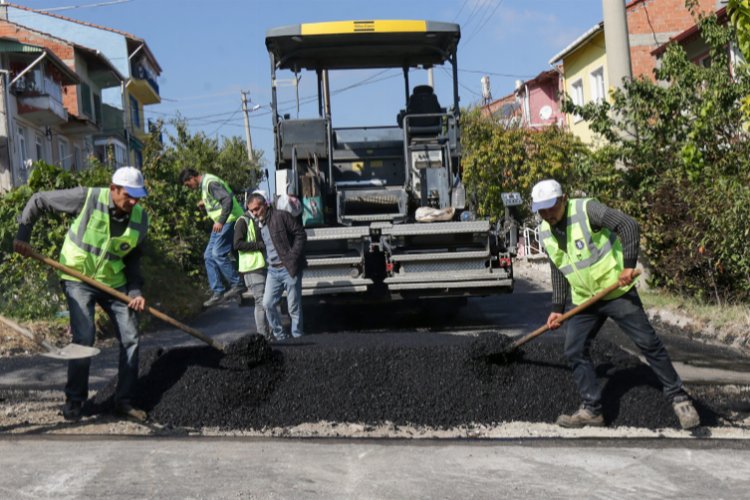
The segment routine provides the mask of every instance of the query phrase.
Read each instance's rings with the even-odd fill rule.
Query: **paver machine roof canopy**
[[[457,54],[460,32],[458,24],[417,20],[354,20],[291,25],[268,30],[265,41],[271,61],[272,107],[275,142],[276,194],[289,194],[302,199],[302,220],[309,236],[305,251],[310,265],[303,280],[303,295],[343,296],[374,292],[387,296],[469,296],[476,290],[483,294],[509,290],[512,284],[511,273],[491,272],[501,264],[497,252],[490,252],[490,222],[459,217],[466,208],[461,177],[460,117]],[[346,118],[359,120],[355,126],[340,126],[341,117],[332,117],[331,99],[347,88],[330,91],[331,81],[350,70],[371,70],[362,85],[395,68],[403,74],[403,92],[377,91],[344,107],[355,112]],[[441,97],[450,104],[442,107],[432,84],[432,73],[428,73],[430,85],[409,85],[412,72],[428,70],[439,65],[450,78],[451,86],[442,89]],[[301,75],[310,73],[316,74],[317,113],[311,117],[300,118],[300,105],[312,104],[314,98],[299,99]],[[441,224],[420,223],[420,209],[440,212]],[[388,124],[372,124],[373,119],[383,120],[384,101],[397,100]],[[296,93],[295,99],[280,100],[277,92],[290,81]],[[296,100],[297,115],[292,117],[278,109]],[[293,78],[281,79],[278,72],[294,73]],[[392,72],[381,79],[398,76]]]
[[[430,66],[443,63],[454,56],[460,36],[460,29],[457,24],[438,22],[402,20],[369,20],[365,21],[342,21],[295,25],[272,29],[267,32],[266,45],[279,69],[301,70],[370,68]]]

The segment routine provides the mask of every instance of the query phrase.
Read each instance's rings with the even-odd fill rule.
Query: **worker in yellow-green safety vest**
[[[60,257],[62,263],[84,275],[127,294],[131,299],[127,305],[71,275],[61,274],[62,287],[68,302],[73,343],[91,347],[95,340],[95,305],[99,304],[108,314],[115,325],[120,347],[118,379],[115,395],[115,413],[141,421],[148,419],[146,412],[136,407],[133,400],[138,377],[139,357],[139,333],[136,313],[145,310],[146,302],[141,293],[143,281],[139,272],[141,251],[148,227],[148,218],[138,201],[147,194],[141,172],[136,167],[123,167],[114,172],[109,188],[76,188],[34,193],[18,218],[19,228],[14,244],[14,251],[28,257],[33,251],[29,243],[35,221],[45,212],[61,212],[77,216],[66,234]],[[65,388],[66,401],[63,407],[63,417],[68,420],[79,420],[83,414],[83,404],[88,397],[88,385],[90,358],[69,360],[67,382]]]
[[[235,223],[233,246],[238,253],[239,271],[243,276],[245,284],[251,291],[254,302],[254,316],[257,332],[270,340],[270,332],[263,304],[267,274],[267,266],[265,256],[265,245],[257,222],[247,210]],[[256,199],[263,203],[267,203],[266,197],[260,191],[254,191],[247,199],[248,207],[252,200]]]
[[[557,181],[549,179],[537,183],[532,190],[532,211],[537,212],[543,221],[540,227],[540,238],[550,261],[552,284],[552,310],[547,320],[547,327],[557,329],[568,299],[575,305],[579,305],[614,283],[618,283],[619,287],[591,306],[568,319],[566,325],[565,352],[580,394],[582,405],[574,413],[560,415],[556,424],[566,427],[604,426],[606,409],[601,405],[602,389],[589,353],[591,343],[607,318],[611,318],[627,334],[640,350],[663,386],[664,393],[671,402],[682,428],[689,429],[700,425],[700,419],[675,370],[664,345],[650,324],[634,285],[634,276],[639,247],[639,226],[634,219],[593,199],[580,198],[568,199]]]
[[[204,258],[207,275],[212,295],[203,305],[208,308],[229,299],[239,297],[245,290],[239,274],[230,255],[232,251],[232,240],[235,222],[243,213],[241,206],[235,198],[231,189],[225,181],[212,174],[206,173],[202,174],[192,168],[185,168],[180,172],[179,182],[190,189],[200,189],[201,199],[199,206],[205,208],[208,216],[213,222],[212,231],[204,253]]]

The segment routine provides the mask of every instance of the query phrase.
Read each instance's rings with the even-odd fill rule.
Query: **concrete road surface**
[[[0,438],[0,499],[82,498],[217,498],[240,499],[269,498],[378,498],[494,499],[499,498],[747,498],[750,487],[750,448],[746,442],[648,440],[644,441],[526,441],[522,443],[475,441],[391,441],[256,439],[151,439],[79,438]]]

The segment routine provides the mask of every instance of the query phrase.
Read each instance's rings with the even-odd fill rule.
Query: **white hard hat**
[[[551,179],[541,181],[535,185],[532,190],[532,204],[531,208],[533,212],[537,212],[542,209],[551,208],[563,194],[561,185],[557,181],[552,179]]]
[[[127,166],[116,169],[112,177],[112,184],[124,187],[129,196],[136,198],[141,198],[146,196],[147,192],[144,186],[144,181],[143,176],[140,170],[131,166]]]

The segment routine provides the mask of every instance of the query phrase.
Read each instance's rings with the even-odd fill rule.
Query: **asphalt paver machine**
[[[467,204],[462,180],[457,53],[460,31],[458,24],[410,20],[367,20],[301,24],[270,29],[265,36],[272,72],[272,110],[275,145],[274,155],[276,192],[289,194],[301,201],[301,217],[308,236],[306,255],[309,265],[303,276],[303,295],[307,300],[364,302],[444,297],[461,298],[510,292],[513,287],[512,258],[515,252],[517,226],[512,215],[513,207],[522,201],[516,193],[503,194],[506,210],[497,223],[475,219]],[[389,93],[394,110],[392,124],[370,124],[381,99],[362,99],[356,104],[356,115],[363,125],[340,127],[332,113],[332,99],[339,95],[331,89],[336,77],[354,70],[369,70],[377,76],[385,69],[403,77],[403,92]],[[279,99],[280,87],[290,81],[296,84],[304,77],[315,81],[317,112],[306,118],[281,111],[286,102]],[[439,66],[452,80],[450,106],[442,107],[431,85],[410,85],[410,75]],[[296,87],[296,110],[300,108],[299,86]]]

